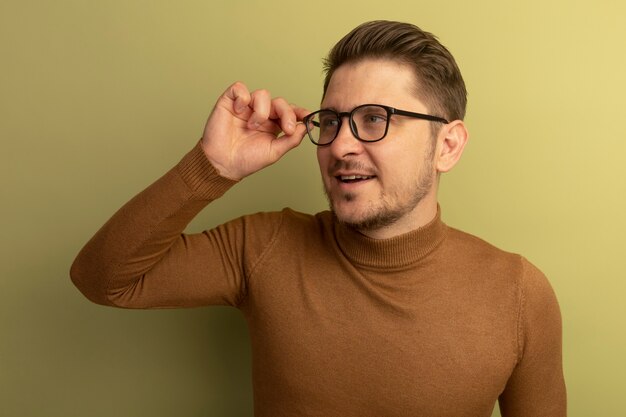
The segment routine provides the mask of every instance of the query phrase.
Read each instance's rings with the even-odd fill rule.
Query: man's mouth
[[[353,183],[368,180],[373,178],[376,176],[362,175],[339,175],[334,178],[337,178],[340,182],[345,183]]]

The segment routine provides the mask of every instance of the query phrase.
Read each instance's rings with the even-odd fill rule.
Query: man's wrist
[[[214,199],[219,197],[239,181],[225,177],[220,174],[218,170],[211,163],[202,149],[200,142],[181,159],[177,166],[179,174],[192,191],[201,197],[208,199]]]

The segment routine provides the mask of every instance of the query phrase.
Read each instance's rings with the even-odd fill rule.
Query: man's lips
[[[339,171],[333,173],[332,177],[336,179],[340,184],[352,184],[365,182],[372,179],[376,178],[376,176],[372,174],[362,172],[358,173],[354,172]]]
[[[362,162],[353,160],[339,160],[332,164],[328,172],[329,177],[334,178],[340,185],[344,185],[365,183],[377,177],[373,168]]]
[[[335,178],[341,182],[344,183],[350,183],[368,180],[373,178],[376,177],[372,175],[356,174],[347,174],[345,175],[336,175]]]

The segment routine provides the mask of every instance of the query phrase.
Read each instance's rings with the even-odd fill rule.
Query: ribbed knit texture
[[[440,220],[440,213],[438,212],[437,217],[428,224],[418,230],[389,239],[381,240],[373,239],[354,231],[343,225],[337,224],[335,229],[339,245],[343,248],[347,257],[356,265],[378,269],[402,268],[415,263],[427,256],[440,245],[445,237],[446,227]]]
[[[199,143],[191,151],[186,154],[177,167],[183,180],[198,197],[212,200],[222,195],[231,187],[238,182],[237,181],[221,177],[207,159]]]
[[[412,416],[489,417],[498,398],[504,417],[565,416],[566,400],[561,361],[561,321],[557,301],[546,277],[523,257],[502,251],[477,238],[444,225],[439,215],[420,229],[387,240],[374,240],[338,223],[329,211],[313,216],[288,210],[245,216],[199,234],[183,235],[184,228],[205,205],[222,195],[235,181],[219,177],[197,145],[179,164],[121,208],[84,247],[72,266],[71,277],[79,289],[93,302],[127,308],[164,308],[227,304],[241,309],[248,323],[252,343],[255,416]]]

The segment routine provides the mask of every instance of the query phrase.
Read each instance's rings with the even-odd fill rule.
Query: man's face
[[[399,232],[414,230],[416,224],[422,220],[420,215],[425,205],[436,208],[436,172],[434,166],[435,145],[432,138],[430,122],[396,115],[391,118],[387,135],[382,141],[367,143],[357,140],[350,131],[348,120],[344,118],[336,139],[328,146],[317,148],[317,156],[325,189],[331,208],[339,220],[363,231],[374,231],[389,226],[395,226]],[[356,63],[342,65],[333,74],[321,107],[347,113],[360,104],[381,104],[412,112],[427,113],[429,109],[414,95],[414,74],[408,66],[385,60],[367,60]]]

